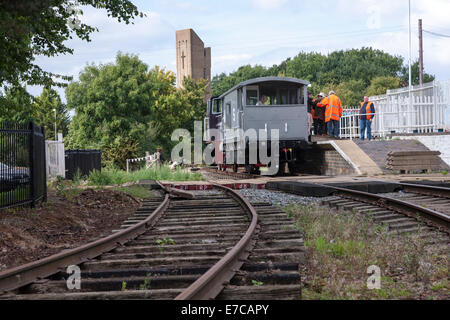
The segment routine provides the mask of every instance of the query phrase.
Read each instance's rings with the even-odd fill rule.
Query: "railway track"
[[[256,174],[252,174],[245,172],[222,171],[212,168],[202,168],[201,171],[202,172],[207,175],[207,179],[222,180],[243,180],[256,179],[264,177],[268,177],[262,175]],[[305,176],[302,174],[282,174],[279,176]]]
[[[250,174],[246,172],[221,171],[217,169],[211,168],[203,168],[202,167],[201,172],[206,173],[208,179],[221,180],[243,180],[260,178],[261,176],[253,174]]]
[[[371,217],[373,221],[386,226],[389,233],[406,233],[419,232],[423,238],[428,238],[430,244],[450,244],[450,189],[418,185],[400,184],[404,192],[387,196],[374,194],[341,188],[336,188],[335,196],[322,203],[332,207],[341,208],[345,210],[353,210],[361,214]]]
[[[0,299],[34,300],[39,299],[177,299],[299,299],[301,295],[299,268],[304,258],[301,235],[294,227],[292,222],[283,211],[262,203],[252,205],[232,190],[216,185],[217,193],[194,197],[189,193],[166,189],[165,195],[155,201],[148,201],[112,235],[89,244],[30,264],[0,273]],[[80,288],[69,289],[68,283],[74,279],[67,272],[68,265],[80,267]]]

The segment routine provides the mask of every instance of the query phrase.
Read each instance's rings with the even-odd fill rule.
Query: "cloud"
[[[281,7],[288,1],[286,0],[252,0],[252,2],[253,6],[259,9],[269,10],[272,9],[276,9]]]
[[[401,26],[401,30],[396,30],[389,32],[382,32],[367,38],[365,41],[366,46],[370,46],[397,55],[402,55],[405,59],[405,63],[408,63],[409,53],[409,37],[408,30],[409,22],[407,1],[375,0],[366,0],[357,2],[350,0],[339,0],[339,11],[343,14],[350,16],[359,14],[364,15],[369,7],[375,8],[380,16],[380,28],[382,29],[395,20]],[[423,19],[423,29],[436,32],[443,29],[442,33],[446,34],[450,34],[450,19],[448,19],[448,12],[450,12],[450,2],[446,0],[429,0],[427,1],[411,1],[412,60],[416,61],[419,55],[418,38],[418,19]],[[450,66],[450,42],[448,38],[439,38],[423,33],[424,45],[424,58],[425,72],[435,74],[438,80],[446,80],[450,78],[449,72],[447,71]],[[356,47],[357,41],[352,41],[353,46]],[[372,18],[367,16],[368,22]]]
[[[67,46],[74,49],[74,55],[61,55],[49,58],[43,56],[37,57],[37,63],[46,70],[56,73],[77,76],[79,71],[88,63],[106,63],[114,61],[117,52],[130,53],[148,57],[165,56],[173,51],[175,40],[175,28],[161,17],[157,12],[147,12],[147,17],[143,18],[136,18],[133,24],[120,23],[116,20],[112,18],[108,18],[105,10],[101,10],[90,8],[83,8],[85,13],[81,18],[82,22],[98,28],[100,32],[96,32],[91,35],[92,41],[89,43],[75,37],[66,43]],[[146,62],[152,67],[155,63],[151,60]]]

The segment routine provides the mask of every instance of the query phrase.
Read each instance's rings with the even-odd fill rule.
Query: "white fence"
[[[65,178],[65,152],[63,139],[62,134],[58,134],[58,141],[45,141],[46,149],[46,167],[47,179],[53,179],[59,176]]]
[[[448,112],[450,112],[450,81],[444,82],[435,82],[413,87],[411,91],[411,103],[409,88],[405,88],[387,91],[386,95],[370,97],[370,100],[375,104],[376,114],[372,126],[372,135],[382,137],[395,131],[395,133],[411,133],[436,132],[440,130],[448,129]],[[359,137],[359,115],[360,108],[356,109],[346,109],[341,120],[340,132],[341,137],[353,139]]]

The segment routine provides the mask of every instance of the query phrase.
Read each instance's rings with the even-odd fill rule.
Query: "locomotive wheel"
[[[246,165],[245,168],[247,172],[247,173],[252,174],[259,174],[260,172],[259,168],[256,167],[252,165]]]
[[[293,163],[288,163],[288,169],[289,175],[294,175],[295,173],[295,164]]]

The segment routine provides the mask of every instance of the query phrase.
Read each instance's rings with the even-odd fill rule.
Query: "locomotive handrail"
[[[231,279],[240,268],[249,255],[251,250],[255,244],[255,238],[254,236],[257,232],[258,214],[249,201],[231,189],[218,184],[212,183],[216,188],[224,190],[240,203],[241,206],[251,214],[252,218],[249,228],[237,244],[221,259],[204,274],[191,285],[175,298],[175,300],[204,300],[216,298],[223,288]]]

